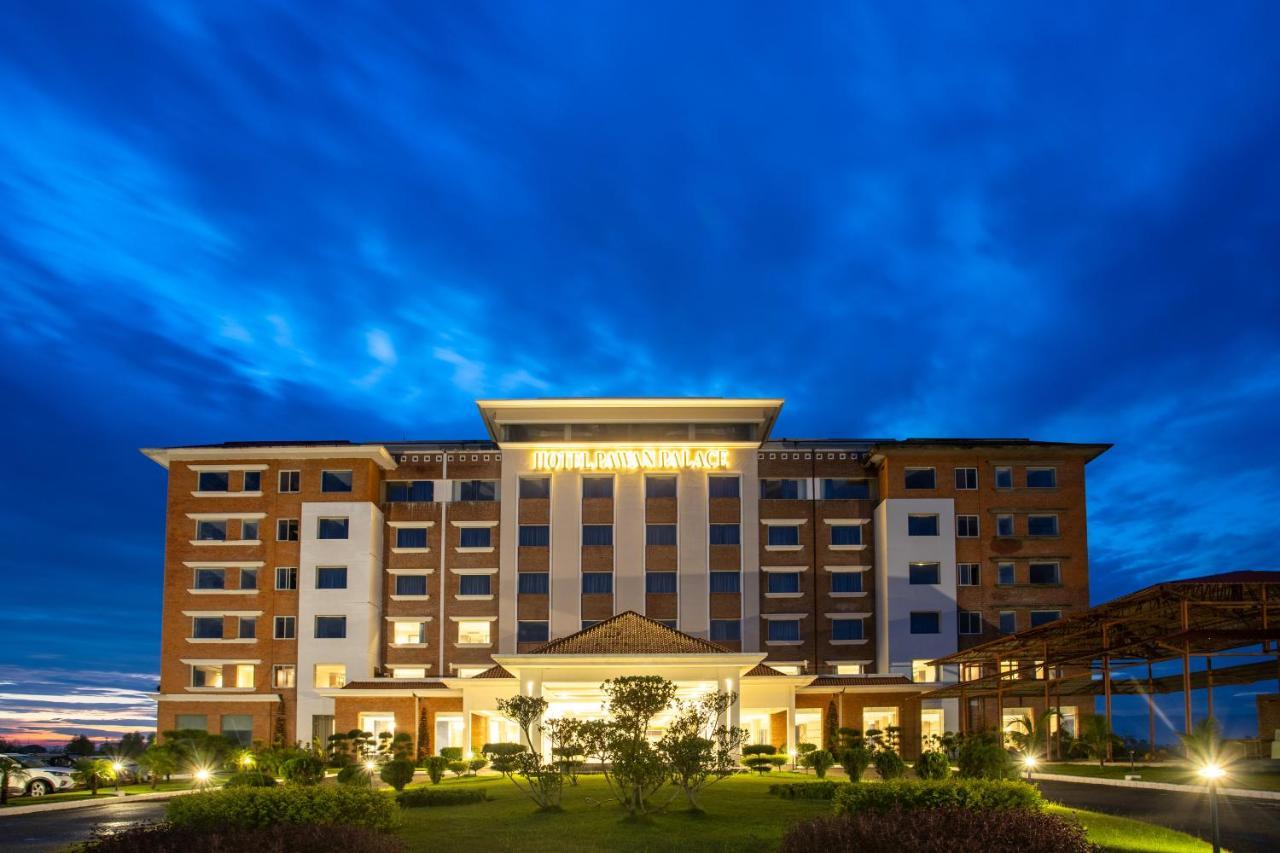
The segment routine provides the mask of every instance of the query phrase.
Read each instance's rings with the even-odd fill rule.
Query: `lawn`
[[[1188,767],[1177,765],[1147,767],[1139,766],[1131,770],[1127,764],[1113,764],[1101,768],[1095,764],[1074,764],[1050,763],[1041,765],[1042,772],[1057,774],[1121,780],[1128,774],[1139,774],[1143,781],[1178,784],[1203,784]],[[1223,786],[1257,790],[1280,791],[1280,773],[1238,771],[1228,771],[1228,775],[1223,781]]]
[[[114,786],[101,786],[97,797],[92,797],[88,789],[81,789],[39,797],[16,796],[11,793],[8,804],[3,808],[23,807],[92,799],[103,800],[116,799]],[[157,792],[166,792],[188,790],[193,786],[189,779],[159,783],[155,791],[148,785],[121,785],[121,791],[127,796]]]
[[[707,814],[694,817],[685,811],[682,800],[674,801],[669,810],[644,823],[626,822],[600,776],[582,777],[576,787],[565,787],[561,814],[536,814],[532,803],[508,781],[496,775],[446,780],[445,786],[484,786],[493,801],[469,805],[405,809],[403,835],[414,849],[456,849],[517,850],[529,853],[574,853],[578,851],[775,851],[788,827],[799,821],[831,813],[830,801],[780,799],[766,793],[770,782],[812,780],[812,775],[784,772],[764,777],[741,775],[712,786],[700,799]],[[1116,851],[1207,851],[1209,846],[1187,835],[1135,821],[1055,806],[1057,814],[1078,816],[1097,844]]]

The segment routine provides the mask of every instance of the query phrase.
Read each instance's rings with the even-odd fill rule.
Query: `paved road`
[[[57,851],[74,842],[89,839],[97,826],[114,829],[137,823],[162,819],[165,807],[165,801],[153,801],[107,803],[92,807],[39,814],[0,817],[0,851],[27,851],[33,853],[40,851]]]
[[[1208,794],[1204,792],[1188,793],[1161,790],[1048,781],[1038,783],[1046,798],[1069,806],[1138,819],[1165,826],[1206,839],[1210,838]],[[1249,853],[1280,850],[1280,801],[1222,797],[1220,801],[1222,845],[1234,853]]]

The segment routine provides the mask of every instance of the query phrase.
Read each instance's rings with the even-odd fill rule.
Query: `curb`
[[[106,806],[126,802],[131,803],[158,800],[163,800],[196,792],[195,790],[146,793],[115,797],[61,802],[44,805],[17,806],[0,809],[0,819],[30,814],[42,814],[52,812]]]
[[[1192,793],[1202,793],[1206,791],[1206,787],[1202,785],[1184,785],[1169,783],[1130,781],[1063,774],[1043,773],[1032,773],[1031,781],[1044,781],[1077,783],[1127,788],[1134,788]],[[1225,796],[1274,801],[1280,801],[1280,792],[1223,787],[1219,789],[1219,794]]]

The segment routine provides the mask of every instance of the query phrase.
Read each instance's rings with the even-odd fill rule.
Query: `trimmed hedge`
[[[422,807],[459,805],[486,801],[488,797],[487,788],[416,788],[398,793],[395,800],[401,807]]]
[[[262,771],[243,771],[232,774],[224,783],[224,787],[277,787],[276,779]]]
[[[786,799],[803,799],[832,800],[839,788],[846,787],[849,783],[830,781],[816,781],[812,782],[780,783],[769,785],[768,793]]]
[[[325,775],[325,764],[318,758],[309,754],[304,754],[285,761],[281,766],[281,773],[287,783],[306,786],[321,784]]]
[[[949,779],[945,780],[895,780],[872,785],[849,785],[837,791],[834,798],[836,814],[853,815],[868,813],[881,814],[896,810],[908,811],[951,807],[1001,811],[1017,809],[1040,812],[1045,804],[1037,788],[1027,783],[1014,781]]]
[[[883,813],[866,813],[851,817],[822,818],[797,824],[788,831],[781,845],[781,853],[811,853],[816,850],[831,853],[952,853],[957,850],[979,850],[985,853],[1093,853],[1100,849],[1089,842],[1081,824],[1048,813],[1023,809],[984,810],[952,806],[945,808],[908,810],[896,809]],[[852,786],[859,791],[882,786],[877,785]]]
[[[338,850],[348,853],[408,853],[407,844],[395,835],[352,826],[281,825],[260,829],[197,829],[162,823],[133,827],[99,837],[76,847],[80,853],[226,853],[230,851],[252,851],[256,853],[328,853]]]
[[[167,819],[177,826],[214,831],[226,828],[259,829],[282,825],[347,825],[388,832],[398,825],[398,810],[393,800],[370,789],[347,786],[317,786],[295,787],[286,786],[275,788],[236,788],[197,793],[171,799],[166,806]]]

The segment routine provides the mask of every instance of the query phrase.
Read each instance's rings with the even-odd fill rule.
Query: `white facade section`
[[[954,502],[950,499],[885,499],[875,508],[875,561],[877,608],[877,668],[880,673],[911,676],[913,660],[940,658],[957,650],[956,576]],[[937,584],[911,584],[910,579],[912,563],[924,564],[937,563],[939,576]],[[938,633],[912,634],[912,612],[938,614]],[[908,528],[912,516],[937,516],[937,535],[909,535]]]
[[[333,715],[334,700],[319,695],[314,677],[317,664],[345,665],[347,682],[373,677],[381,637],[381,598],[384,516],[376,505],[368,502],[303,502],[301,517],[297,632],[297,731],[299,739],[310,740],[313,715]],[[342,639],[319,639],[315,638],[316,616],[342,616],[346,618],[346,637]],[[346,567],[347,583],[346,589],[317,589],[317,567]],[[348,539],[319,539],[317,534],[320,518],[348,518]]]

